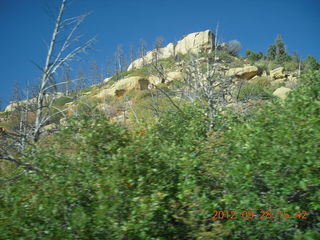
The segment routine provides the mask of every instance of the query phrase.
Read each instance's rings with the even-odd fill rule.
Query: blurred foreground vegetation
[[[0,239],[183,239],[320,239],[320,106],[320,71],[313,71],[303,76],[299,87],[292,91],[285,101],[274,99],[266,102],[249,117],[244,117],[225,110],[217,116],[217,125],[215,131],[207,132],[206,116],[200,107],[184,105],[181,111],[171,111],[162,115],[157,123],[152,122],[129,130],[102,117],[83,114],[81,120],[69,119],[68,126],[42,144],[28,149],[25,154],[32,163],[43,170],[42,174],[27,174],[15,182],[2,184],[0,190]],[[254,210],[257,216],[262,211],[272,210],[273,216],[269,219],[242,219],[240,212]],[[212,219],[214,210],[237,211],[238,219]],[[280,219],[278,211],[287,211],[292,217],[299,211],[307,211],[307,219],[298,218]],[[16,174],[17,170],[8,164],[0,166],[1,172]]]

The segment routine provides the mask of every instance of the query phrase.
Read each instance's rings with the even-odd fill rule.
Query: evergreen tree
[[[308,56],[304,62],[304,69],[308,71],[309,70],[319,70],[320,68],[320,64],[319,64],[314,56]]]
[[[282,36],[280,35],[278,35],[275,42],[276,50],[276,58],[275,60],[280,63],[282,63],[288,59],[288,54],[285,47]]]
[[[267,55],[266,55],[269,60],[274,60],[276,57],[276,46],[274,45],[270,45],[267,51]]]
[[[275,41],[275,44],[269,46],[268,50],[267,51],[267,58],[270,60],[274,60],[279,63],[284,63],[288,58],[289,57],[284,44],[283,39],[281,35],[278,35]]]

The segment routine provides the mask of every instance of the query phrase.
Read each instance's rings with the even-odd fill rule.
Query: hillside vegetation
[[[66,110],[62,115],[58,110],[41,135],[41,141],[26,146],[20,154],[14,153],[19,160],[29,164],[16,166],[16,162],[0,161],[0,239],[91,239],[141,239],[145,240],[186,239],[208,240],[215,239],[320,239],[320,65],[311,57],[303,62],[287,54],[280,38],[269,48],[266,56],[249,50],[243,58],[223,47],[217,51],[196,55],[188,54],[163,59],[136,69],[120,72],[102,84],[59,96],[53,103],[55,109]],[[0,114],[1,140],[2,147],[16,146],[5,137],[18,129],[21,114],[12,103],[10,109]],[[27,122],[33,120],[32,110],[27,117]]]

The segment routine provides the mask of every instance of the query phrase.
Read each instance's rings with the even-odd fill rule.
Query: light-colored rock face
[[[54,123],[50,123],[52,124],[49,124],[43,127],[43,131],[53,131],[57,129],[59,127]]]
[[[248,80],[252,78],[257,75],[258,71],[258,68],[254,66],[244,66],[246,67],[238,68],[233,68],[229,69],[226,73],[227,76],[234,76],[239,78]]]
[[[150,83],[151,84],[157,85],[161,83],[161,79],[159,77],[152,75],[151,74],[148,78],[148,79]],[[149,86],[151,87],[153,86]]]
[[[184,77],[183,73],[179,71],[172,71],[174,72],[169,72],[165,74],[165,83],[168,83],[172,81],[182,81]],[[162,79],[157,76],[151,75],[148,77],[148,81],[150,82],[150,84],[158,85],[162,83]],[[151,86],[150,86],[151,88],[153,87]]]
[[[115,90],[113,89],[104,89],[102,90],[97,94],[93,96],[99,99],[103,99],[109,96],[114,96],[115,92]]]
[[[151,63],[157,59],[163,59],[175,56],[175,47],[173,43],[169,43],[166,47],[158,49],[158,50],[155,49],[151,51],[147,52],[147,54],[142,58],[140,58],[132,62],[129,66],[127,70],[129,71],[133,69],[137,69],[142,67],[147,64]]]
[[[17,102],[10,102],[10,104],[5,108],[4,112],[10,112],[14,111],[17,107],[18,106]]]
[[[106,77],[103,81],[104,83],[108,83],[111,79],[111,77],[107,78]]]
[[[273,79],[278,79],[285,78],[284,68],[283,67],[279,67],[279,68],[274,69],[270,71],[270,77],[275,78]]]
[[[169,82],[177,80],[178,81],[182,81],[184,77],[182,72],[176,71],[172,72],[169,72],[167,75],[167,81]]]
[[[138,76],[131,76],[133,77],[129,77],[121,79],[114,84],[111,88],[105,89],[100,92],[93,97],[99,98],[103,98],[107,96],[115,96],[119,97],[124,95],[127,91],[134,90],[147,90],[149,85],[149,80],[144,77]]]
[[[190,52],[190,53],[197,54],[203,52],[210,52],[213,50],[214,44],[214,38],[212,32],[209,30],[205,30],[207,31],[194,33],[189,34],[179,41],[178,42],[175,48],[176,55],[177,54],[186,54]]]
[[[185,54],[189,53],[198,54],[204,52],[211,52],[214,47],[214,36],[210,30],[205,30],[207,31],[201,32],[191,33],[186,36],[175,45],[173,43],[169,43],[166,47],[158,49],[158,51],[154,49],[154,50],[148,52],[145,56],[134,61],[130,64],[127,70],[137,69],[143,67],[144,65],[152,63],[155,59],[155,53],[158,60],[176,56],[178,54]]]
[[[30,106],[36,104],[37,100],[37,98],[36,97],[28,100],[14,101],[10,102],[10,104],[5,108],[4,112],[10,112],[15,111],[18,107],[29,104],[28,105]],[[60,92],[58,92],[54,93],[46,94],[45,99],[45,101],[48,101],[48,99],[57,98],[64,96],[64,93]]]
[[[290,88],[282,87],[281,87],[277,89],[273,92],[273,95],[278,97],[282,99],[284,99],[288,96],[287,95],[291,90]]]

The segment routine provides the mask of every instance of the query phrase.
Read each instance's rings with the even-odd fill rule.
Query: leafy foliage
[[[310,71],[319,70],[320,68],[320,63],[318,62],[317,62],[316,58],[312,56],[308,56],[304,62],[303,65],[304,63],[304,68],[306,71]]]
[[[263,54],[264,53],[260,52],[257,53],[251,50],[246,50],[246,56],[248,60],[252,63],[253,63],[263,58]]]
[[[267,58],[270,60],[275,60],[276,62],[281,63],[285,62],[288,58],[288,54],[285,47],[283,40],[281,35],[278,35],[275,41],[275,44],[269,46],[268,50],[267,51]]]
[[[253,117],[245,120],[227,111],[217,116],[217,128],[208,134],[206,112],[197,106],[181,106],[182,112],[171,111],[162,114],[158,122],[129,131],[98,115],[83,114],[80,119],[70,119],[68,125],[56,136],[50,145],[32,147],[26,152],[33,164],[42,169],[42,174],[27,174],[17,182],[0,186],[0,239],[183,239],[319,239],[320,201],[319,188],[320,124],[319,120],[320,106],[320,72],[310,72],[303,77],[299,87],[291,92],[285,101],[275,100],[258,109]],[[235,210],[239,213],[245,210],[255,210],[257,217],[261,210],[272,210],[274,214],[272,219],[211,219],[213,210]],[[276,214],[280,211],[288,211],[290,215],[303,210],[309,214],[306,220],[298,218],[281,219]]]

